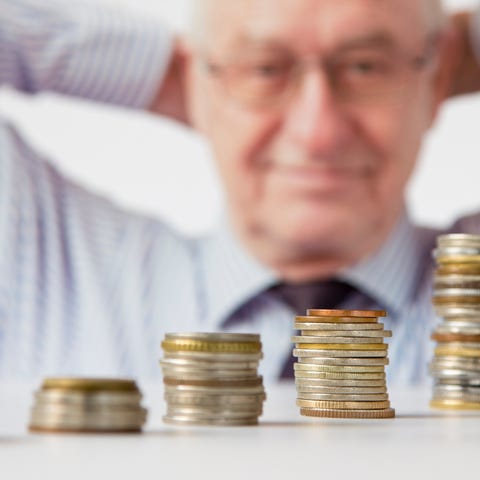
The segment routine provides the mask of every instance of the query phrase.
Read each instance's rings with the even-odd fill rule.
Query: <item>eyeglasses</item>
[[[252,58],[241,58],[223,64],[210,61],[203,63],[210,75],[219,80],[232,98],[249,107],[269,109],[284,106],[300,86],[304,73],[311,68],[319,69],[324,72],[334,98],[339,102],[346,104],[367,103],[379,102],[398,97],[415,73],[432,64],[437,52],[438,38],[431,37],[420,55],[410,55],[399,50],[378,48],[368,48],[348,49],[330,58],[321,60],[300,60],[285,52],[263,53]]]

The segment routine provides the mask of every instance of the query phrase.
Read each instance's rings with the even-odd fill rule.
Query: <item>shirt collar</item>
[[[203,243],[205,290],[207,309],[206,319],[209,329],[218,330],[226,319],[241,306],[258,294],[281,281],[277,274],[263,265],[250,255],[235,236],[228,222],[226,221]],[[341,272],[339,278],[347,281],[369,296],[385,309],[394,314],[398,314],[409,300],[415,291],[422,264],[422,253],[418,240],[416,230],[405,215],[401,219],[387,241],[378,252],[353,267]]]
[[[342,272],[340,278],[348,281],[373,299],[381,306],[393,314],[399,314],[415,293],[418,281],[425,264],[423,257],[424,253],[423,244],[420,237],[420,232],[412,224],[406,215],[404,215],[379,251],[356,265]]]
[[[204,267],[205,289],[207,314],[206,319],[208,326],[214,330],[220,329],[223,322],[240,307],[259,293],[278,283],[279,279],[275,273],[256,260],[240,243],[232,230],[229,222],[225,218],[222,223],[204,243]]]

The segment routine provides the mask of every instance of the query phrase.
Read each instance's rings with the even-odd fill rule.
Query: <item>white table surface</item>
[[[0,383],[0,478],[5,480],[28,479],[159,479],[299,479],[383,479],[387,480],[421,478],[436,480],[458,480],[463,477],[473,480],[480,478],[480,413],[448,413],[431,410],[428,405],[430,391],[424,389],[390,390],[390,399],[398,414],[395,420],[320,420],[301,417],[295,403],[296,393],[293,384],[266,386],[268,398],[258,427],[179,427],[163,424],[161,418],[165,409],[161,388],[141,385],[145,398],[144,405],[149,408],[149,420],[144,433],[137,435],[75,435],[31,434],[26,431],[33,391],[37,385]]]

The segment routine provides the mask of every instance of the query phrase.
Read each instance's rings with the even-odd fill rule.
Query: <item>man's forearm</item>
[[[148,108],[156,94],[166,69],[172,45],[172,36],[161,23],[137,16],[128,11],[91,0],[0,0],[0,84],[9,84],[22,91],[33,93],[47,90],[97,101],[137,108]]]

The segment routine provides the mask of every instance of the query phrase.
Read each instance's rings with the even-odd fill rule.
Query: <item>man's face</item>
[[[197,54],[199,64],[211,62],[214,69],[194,68],[192,78],[194,120],[210,141],[224,182],[233,218],[243,235],[267,239],[291,252],[329,253],[342,250],[351,252],[352,258],[377,247],[394,225],[402,210],[405,185],[413,169],[422,136],[431,123],[435,107],[432,68],[414,66],[414,58],[425,54],[428,34],[422,0],[212,0],[207,14],[206,37]],[[306,65],[288,94],[283,95],[285,70],[290,71],[293,64]],[[401,73],[388,76],[386,70],[394,67]],[[361,93],[373,84],[373,91]]]

